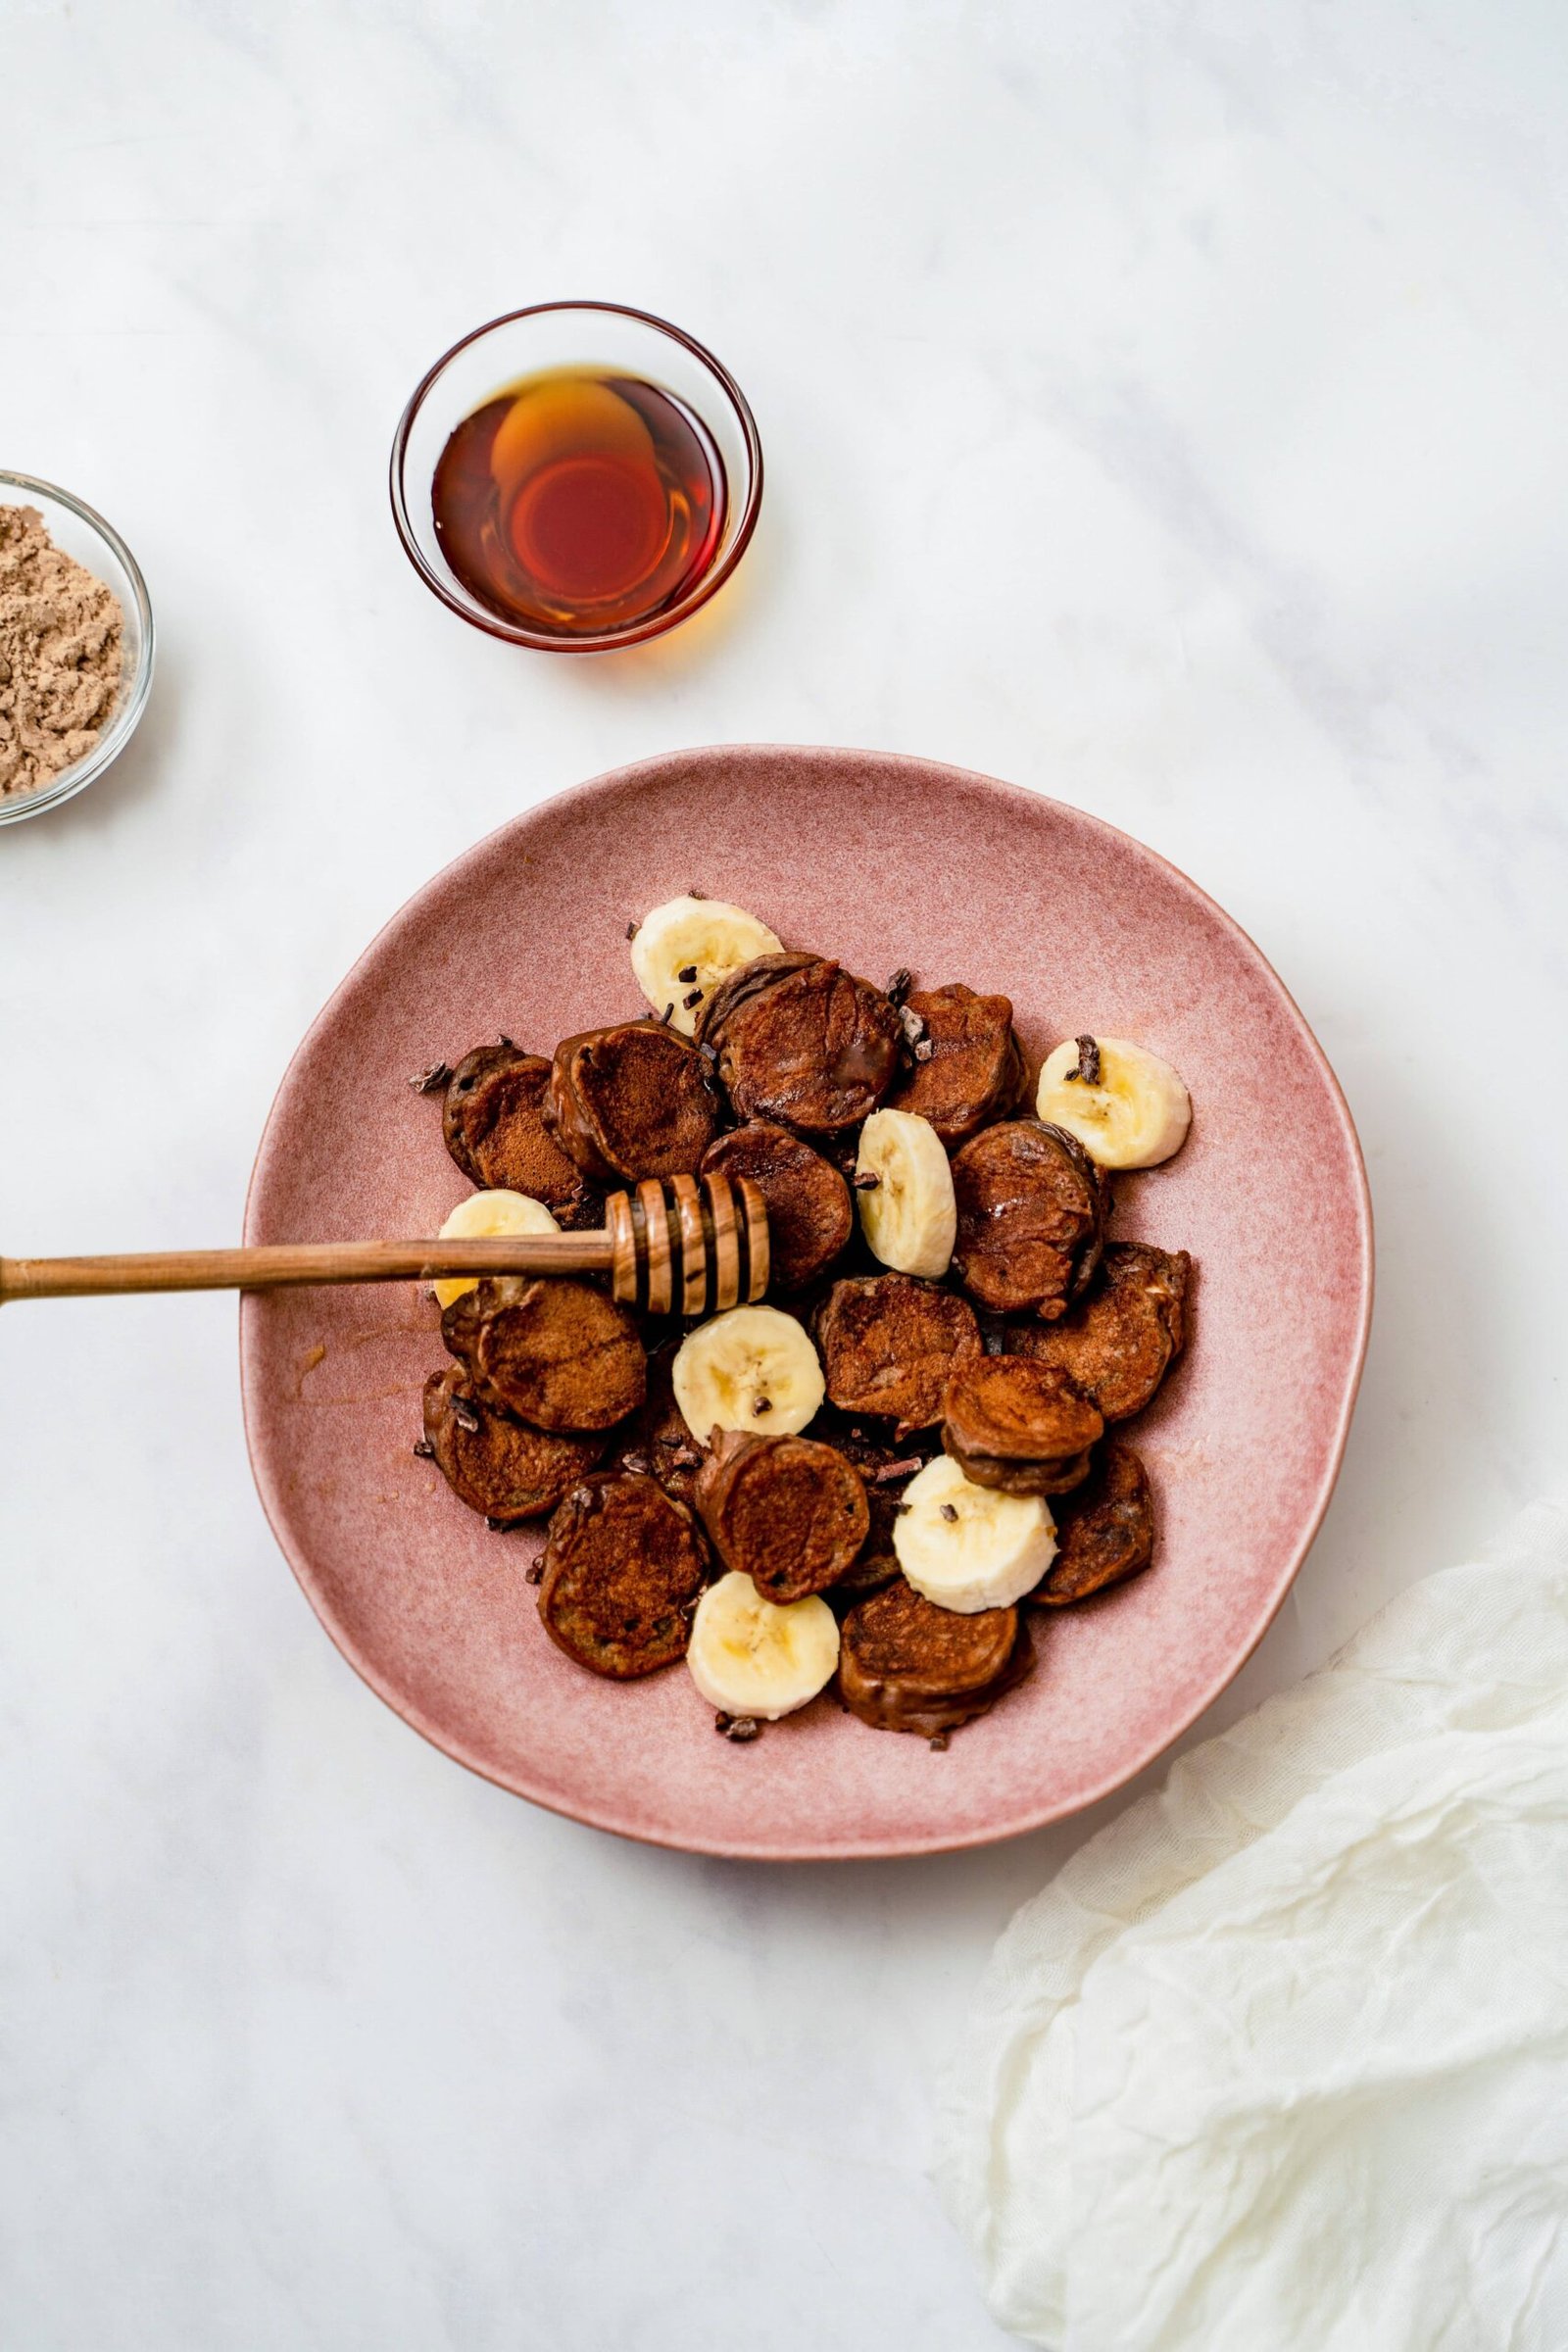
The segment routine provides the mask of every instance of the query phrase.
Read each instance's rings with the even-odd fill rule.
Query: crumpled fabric
[[[940,2192],[976,2260],[995,2319],[1031,2344],[1086,2352],[1566,2352],[1568,2323],[1568,1508],[1538,1504],[1482,1562],[1438,1572],[1396,1598],[1323,1670],[1176,1763],[1162,1788],[1102,1831],[1009,1925],[991,1959],[940,2104],[936,2172]]]

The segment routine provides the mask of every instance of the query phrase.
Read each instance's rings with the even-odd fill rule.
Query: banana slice
[[[761,1437],[798,1434],[814,1418],[826,1393],[823,1371],[813,1344],[801,1324],[780,1310],[762,1304],[733,1308],[697,1327],[680,1345],[670,1369],[675,1400],[693,1436],[706,1446],[713,1429],[745,1431]]]
[[[1040,1118],[1072,1134],[1102,1167],[1113,1169],[1150,1168],[1173,1156],[1184,1141],[1191,1121],[1191,1100],[1185,1083],[1171,1065],[1150,1050],[1122,1039],[1084,1037],[1059,1044],[1046,1059],[1039,1081],[1036,1105]],[[1091,1075],[1081,1074],[1086,1063]]]
[[[687,1665],[700,1694],[716,1708],[732,1714],[772,1721],[805,1705],[824,1689],[836,1671],[839,1653],[839,1625],[827,1603],[815,1595],[782,1606],[763,1597],[748,1575],[730,1571],[704,1592],[695,1612],[687,1652]]]
[[[936,1457],[908,1483],[893,1531],[893,1549],[910,1587],[936,1605],[966,1615],[1014,1603],[1038,1584],[1056,1554],[1054,1521],[1043,1496],[1017,1496],[972,1484],[950,1456]]]
[[[749,961],[780,951],[782,943],[768,927],[740,907],[728,903],[681,896],[649,911],[631,942],[631,959],[635,977],[652,1006],[662,1015],[671,1006],[670,1024],[684,1035],[693,1036],[702,1003],[719,981]]]
[[[439,1239],[484,1238],[554,1232],[561,1230],[551,1211],[540,1201],[512,1190],[481,1190],[462,1200],[441,1225]],[[480,1277],[458,1277],[434,1281],[433,1292],[443,1310],[458,1298],[476,1288]]]
[[[857,1159],[857,1190],[862,1228],[871,1250],[886,1266],[916,1277],[938,1278],[947,1272],[957,1231],[955,1189],[947,1152],[933,1126],[922,1116],[894,1109],[878,1109],[866,1119],[861,1129]],[[865,1177],[874,1177],[875,1185],[861,1185]]]

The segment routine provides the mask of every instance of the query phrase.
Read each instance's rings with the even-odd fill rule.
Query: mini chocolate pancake
[[[843,1620],[839,1673],[840,1693],[851,1710],[871,1727],[936,1736],[981,1714],[1033,1670],[1034,1652],[1028,1630],[1015,1606],[961,1614],[935,1606],[901,1579],[856,1605]]]
[[[692,1514],[647,1476],[604,1473],[583,1480],[572,1489],[552,1518],[544,1553],[538,1610],[551,1640],[577,1663],[611,1679],[634,1679],[667,1666],[684,1655],[689,1632],[689,1611],[706,1582],[706,1549]]]
[[[542,1202],[566,1229],[599,1223],[599,1205],[585,1186],[581,1171],[560,1147],[545,1119],[552,1071],[550,1060],[504,1043],[475,1049],[457,1065],[447,1085],[443,1108],[443,1133],[448,1151],[459,1167],[477,1187],[516,1191]]]
[[[1108,1194],[1098,1169],[1076,1140],[1055,1127],[1014,1119],[984,1130],[958,1151],[952,1164],[958,1217],[953,1266],[965,1288],[984,1306],[998,1313],[1035,1312],[1048,1321],[1061,1315],[1092,1275],[1102,1245]]]
[[[771,1286],[776,1289],[799,1290],[817,1278],[848,1244],[856,1224],[850,1191],[843,1174],[802,1138],[770,1120],[757,1119],[717,1137],[703,1156],[701,1174],[720,1172],[732,1181],[749,1177],[762,1192],[767,1213]]]
[[[1054,1328],[1014,1334],[1013,1349],[1062,1369],[1108,1422],[1126,1419],[1149,1403],[1185,1342],[1192,1260],[1186,1251],[1168,1252],[1145,1244],[1110,1244],[1104,1250],[1100,1283],[1089,1297]]]
[[[1018,1102],[1026,1082],[1025,1058],[1012,1027],[1012,1003],[1005,996],[982,996],[959,982],[926,992],[916,992],[906,998],[906,1010],[922,1024],[931,1050],[886,1098],[886,1106],[926,1118],[951,1152],[990,1123],[1006,1115]]]
[[[898,1011],[883,993],[830,960],[796,952],[757,958],[718,984],[699,1017],[698,1040],[715,1051],[719,1075],[740,1120],[765,1116],[809,1134],[829,1135],[859,1122],[869,1114],[896,1076],[903,1030]]]
[[[1090,1470],[1090,1448],[1104,1431],[1102,1414],[1077,1392],[1063,1372],[1021,1356],[987,1356],[965,1367],[949,1381],[944,1399],[943,1447],[974,1484],[1017,1494],[1059,1494],[1079,1485]]]
[[[890,1273],[835,1282],[817,1317],[815,1338],[824,1362],[827,1396],[833,1404],[852,1414],[867,1414],[895,1421],[900,1436],[934,1425],[942,1416],[943,1388],[957,1365],[983,1354],[974,1311],[957,1296],[906,1275]]]
[[[653,1477],[674,1499],[694,1508],[696,1478],[705,1456],[688,1428],[673,1396],[671,1369],[679,1339],[662,1341],[648,1356],[646,1401],[622,1434],[615,1460],[619,1468]]]
[[[533,1428],[498,1407],[476,1387],[461,1363],[430,1374],[423,1395],[423,1434],[437,1466],[460,1500],[494,1522],[511,1525],[546,1515],[597,1463],[605,1448],[602,1436],[563,1435]]]
[[[488,1278],[454,1301],[442,1317],[442,1337],[450,1351],[468,1368],[479,1388],[503,1408],[542,1429],[576,1432],[608,1430],[643,1405],[646,1395],[646,1354],[631,1314],[585,1280]]]
[[[556,1051],[550,1081],[550,1118],[563,1149],[590,1181],[611,1187],[696,1171],[718,1124],[719,1104],[708,1063],[688,1039],[658,1021],[643,1020],[580,1034],[563,1042]]]
[[[481,1184],[468,1143],[466,1114],[470,1102],[490,1076],[530,1058],[514,1045],[504,1042],[474,1048],[460,1060],[448,1077],[443,1099],[443,1135],[446,1148],[461,1171],[475,1185]]]
[[[765,1598],[781,1605],[803,1599],[837,1583],[857,1557],[869,1532],[869,1515],[860,1475],[838,1449],[793,1434],[774,1438],[731,1431],[720,1434],[697,1478],[695,1504],[726,1567],[749,1576]]]
[[[1027,1599],[1038,1606],[1059,1606],[1080,1600],[1143,1570],[1152,1561],[1154,1542],[1154,1513],[1149,1479],[1139,1458],[1128,1446],[1113,1440],[1105,1446],[1089,1478],[1056,1512],[1058,1549],[1049,1572]]]

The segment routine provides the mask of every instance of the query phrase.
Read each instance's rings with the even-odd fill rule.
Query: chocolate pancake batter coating
[[[477,1048],[458,1064],[447,1085],[443,1107],[443,1134],[449,1152],[462,1171],[479,1188],[516,1191],[544,1203],[565,1229],[598,1225],[601,1211],[578,1167],[560,1146],[545,1118],[553,1066],[546,1057],[524,1053],[509,1043]]]
[[[905,1000],[909,1012],[922,1021],[932,1050],[928,1058],[916,1061],[886,1099],[886,1106],[926,1118],[950,1152],[1016,1106],[1025,1089],[1026,1067],[1023,1053],[1012,1027],[1012,1004],[1004,995],[982,996],[960,982],[930,991],[913,993]]]
[[[1152,1497],[1148,1477],[1138,1456],[1126,1444],[1113,1440],[1106,1445],[1087,1482],[1056,1512],[1058,1550],[1045,1578],[1027,1599],[1038,1606],[1060,1606],[1082,1599],[1147,1568],[1152,1559],[1155,1530]]]
[[[1145,1244],[1110,1244],[1104,1250],[1100,1282],[1090,1296],[1053,1329],[1016,1332],[1010,1343],[1014,1350],[1062,1369],[1108,1422],[1124,1420],[1148,1405],[1185,1343],[1192,1259],[1186,1251],[1168,1252]]]
[[[699,1016],[698,1041],[715,1049],[719,1075],[739,1118],[772,1118],[807,1133],[830,1135],[865,1119],[896,1077],[903,1031],[896,1008],[883,993],[830,960],[798,952],[763,956],[734,972],[715,989]]]
[[[733,1181],[750,1177],[762,1193],[767,1213],[771,1287],[776,1290],[800,1290],[819,1276],[848,1244],[856,1224],[850,1191],[843,1175],[801,1137],[770,1120],[755,1119],[717,1138],[704,1155],[700,1173],[721,1173]]]
[[[478,1390],[463,1365],[455,1363],[430,1375],[423,1393],[423,1433],[437,1466],[460,1500],[490,1520],[511,1525],[546,1515],[595,1466],[605,1449],[603,1437],[563,1435],[535,1429],[503,1411]]]
[[[1034,1652],[1028,1630],[1015,1606],[961,1614],[935,1606],[901,1579],[855,1606],[843,1621],[839,1673],[840,1693],[853,1712],[872,1727],[936,1736],[981,1714],[1033,1670]]]
[[[1078,1142],[1057,1128],[1016,1119],[986,1129],[959,1150],[952,1163],[958,1218],[952,1267],[979,1303],[997,1313],[1034,1312],[1049,1321],[1060,1316],[1091,1277],[1102,1247],[1107,1193],[1099,1172]]]
[[[837,1583],[858,1554],[870,1529],[867,1501],[859,1475],[840,1451],[800,1436],[760,1437],[742,1432],[722,1432],[696,1480],[696,1506],[726,1567],[749,1576],[764,1597],[781,1605],[803,1599]]]
[[[657,1021],[638,1021],[576,1035],[558,1046],[550,1079],[550,1117],[564,1150],[590,1181],[612,1188],[647,1179],[696,1172],[718,1125],[719,1103],[706,1060],[686,1038]]]
[[[552,1518],[544,1555],[538,1609],[550,1638],[574,1661],[610,1679],[635,1679],[676,1662],[685,1653],[690,1610],[700,1593],[706,1577],[706,1548],[691,1513],[649,1477],[616,1473],[589,1477],[573,1488]]]
[[[488,1278],[454,1301],[442,1317],[442,1337],[450,1351],[468,1367],[478,1386],[505,1409],[542,1429],[576,1432],[608,1430],[643,1405],[646,1395],[646,1353],[631,1313],[583,1280]]]
[[[982,1355],[980,1333],[971,1307],[956,1295],[905,1274],[882,1275],[835,1282],[818,1315],[816,1333],[830,1402],[851,1414],[870,1414],[895,1421],[901,1436],[934,1425],[942,1416],[942,1399],[947,1381],[958,1365]]]
[[[1058,1368],[1014,1355],[985,1356],[951,1379],[944,1396],[943,1447],[973,1483],[1015,1494],[1059,1494],[1077,1486],[1090,1471],[1090,1449],[1103,1432],[1102,1417]]]

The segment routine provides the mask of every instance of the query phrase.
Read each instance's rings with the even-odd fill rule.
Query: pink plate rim
[[[1159,1737],[1066,1802],[1023,1804],[1014,1816],[953,1836],[875,1837],[795,1844],[660,1833],[605,1803],[574,1804],[489,1769],[376,1669],[325,1611],[308,1561],[291,1536],[270,1462],[257,1432],[251,1320],[241,1311],[239,1345],[243,1421],[253,1478],[270,1527],[309,1603],[340,1653],[370,1690],[428,1742],[476,1776],[561,1816],[637,1842],[725,1859],[797,1863],[911,1857],[972,1849],[1015,1838],[1085,1810],[1126,1785],[1182,1737],[1235,1679],[1267,1634],[1321,1527],[1340,1473],[1365,1362],[1375,1293],[1373,1203],[1360,1143],[1343,1087],[1307,1020],[1278,973],[1243,926],[1187,873],[1141,840],[1078,806],[985,773],[913,755],[842,746],[736,743],[670,750],[609,770],[547,797],[475,841],[425,881],[378,929],[309,1026],[274,1092],[247,1186],[244,1238],[251,1239],[256,1199],[270,1165],[278,1111],[294,1071],[387,938],[457,867],[546,814],[644,781],[653,785],[671,769],[722,760],[833,760],[912,769],[1032,808],[1054,807],[1071,822],[1127,846],[1161,869],[1251,956],[1274,990],[1326,1086],[1354,1173],[1359,1250],[1357,1324],[1336,1423],[1320,1480],[1293,1549],[1258,1614],[1250,1637]]]

